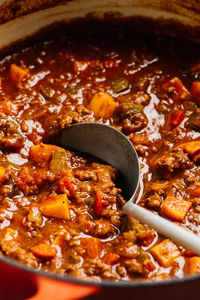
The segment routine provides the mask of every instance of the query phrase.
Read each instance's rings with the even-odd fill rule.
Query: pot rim
[[[190,275],[185,276],[181,278],[173,278],[157,281],[142,281],[136,280],[138,281],[112,281],[104,280],[99,282],[86,280],[82,279],[78,279],[74,277],[67,275],[62,275],[55,273],[52,272],[35,269],[24,264],[23,264],[16,260],[8,257],[4,255],[0,256],[0,261],[27,272],[40,276],[47,278],[53,279],[58,281],[65,282],[87,286],[99,287],[106,288],[141,288],[141,287],[145,288],[149,287],[166,286],[191,282],[195,281],[200,280],[200,274]]]

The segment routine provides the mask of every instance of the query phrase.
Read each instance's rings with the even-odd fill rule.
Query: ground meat
[[[130,118],[128,118],[123,121],[123,125],[122,129],[125,134],[129,134],[133,132],[138,131],[142,129],[147,126],[147,120],[146,116],[142,113],[138,112],[135,112],[128,117]]]
[[[137,258],[139,256],[140,252],[140,247],[137,245],[135,245],[131,242],[126,242],[126,240],[123,244],[119,244],[116,248],[116,253],[125,258]]]
[[[133,260],[126,260],[125,263],[126,268],[128,273],[130,273],[134,275],[134,274],[138,274],[141,275],[143,270],[142,263],[137,261],[136,259],[131,259]]]
[[[156,193],[152,195],[146,199],[146,204],[147,202],[148,207],[155,209],[159,209],[162,203],[162,199],[159,194]]]
[[[0,145],[6,147],[6,148],[10,148],[19,149],[23,147],[24,142],[24,138],[20,131],[20,130],[17,123],[13,120],[1,119],[0,122]]]
[[[101,219],[97,220],[93,220],[88,217],[89,216],[83,215],[79,217],[79,222],[80,226],[79,227],[80,231],[82,231],[86,234],[90,234],[91,236],[104,238],[114,235],[116,231],[115,227],[107,220]]]
[[[165,154],[158,158],[154,163],[154,167],[160,174],[162,176],[166,178],[173,174],[176,171],[188,169],[192,167],[194,165],[193,164],[190,160],[187,153],[185,153],[181,150],[177,150],[168,154]]]
[[[28,266],[37,268],[38,266],[38,262],[37,260],[32,253],[33,252],[29,252],[23,249],[20,244],[15,238],[16,238],[17,233],[15,230],[11,229],[12,230],[7,230],[5,234],[1,240],[0,245],[3,252],[4,253],[18,260],[23,263],[27,264]]]

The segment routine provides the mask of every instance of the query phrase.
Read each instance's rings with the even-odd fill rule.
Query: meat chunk
[[[167,178],[175,172],[181,170],[183,170],[191,168],[193,165],[193,164],[190,160],[187,153],[184,153],[183,150],[178,150],[167,154],[165,154],[158,158],[154,163],[154,167],[160,174],[162,176],[166,178]]]
[[[1,145],[7,148],[19,149],[22,148],[24,142],[24,138],[20,131],[20,129],[17,123],[13,120],[1,119],[0,122],[0,145]]]
[[[143,112],[143,106],[139,104],[133,103],[127,102],[129,101],[123,101],[119,106],[118,110],[118,114],[122,120],[122,124],[123,130],[124,133],[129,134],[136,131],[140,130],[145,127],[147,126],[147,119],[144,113]]]
[[[88,234],[92,236],[97,237],[105,238],[115,233],[115,229],[113,225],[107,220],[100,219],[98,220],[93,220],[84,215],[83,215],[79,217],[80,230],[84,232],[86,234]]]
[[[38,267],[38,263],[34,256],[31,252],[29,252],[22,248],[18,240],[17,239],[17,231],[10,228],[7,228],[5,234],[1,240],[0,245],[2,250],[5,254],[18,260],[23,263],[27,264],[28,266],[37,268]]]

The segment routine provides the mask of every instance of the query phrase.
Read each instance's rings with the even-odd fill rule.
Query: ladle
[[[150,226],[161,234],[188,249],[193,251],[200,256],[200,237],[189,231],[183,227],[172,222],[134,203],[138,192],[140,172],[138,157],[136,151],[130,141],[126,137],[126,136],[116,129],[106,125],[98,123],[80,123],[64,129],[60,137],[60,142],[61,146],[94,156],[115,167],[119,171],[126,195],[129,200],[123,207],[123,213],[133,217],[139,221]]]

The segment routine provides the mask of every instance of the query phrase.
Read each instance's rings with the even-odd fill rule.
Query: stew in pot
[[[198,273],[200,272],[200,257],[176,244],[166,237],[159,236],[155,231],[133,219],[121,214],[121,209],[125,200],[117,180],[117,170],[113,167],[86,156],[56,146],[56,137],[65,128],[80,122],[100,122],[114,127],[121,131],[128,137],[135,147],[139,156],[141,171],[140,190],[138,196],[139,204],[198,234],[200,229],[200,68],[199,45],[179,39],[163,36],[134,33],[127,30],[116,31],[108,30],[106,34],[99,26],[97,30],[90,30],[81,34],[71,28],[48,39],[17,50],[13,54],[2,59],[0,63],[0,243],[1,253],[32,267],[84,279],[99,281],[103,280],[128,281],[141,279],[158,280]],[[109,21],[106,27],[111,28]]]

